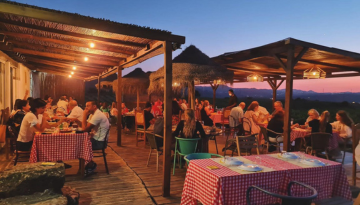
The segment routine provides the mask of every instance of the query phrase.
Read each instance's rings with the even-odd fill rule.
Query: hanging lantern
[[[180,83],[174,82],[172,86],[175,87],[181,86],[180,85]]]
[[[221,79],[216,79],[218,80],[214,80],[213,83],[215,85],[224,85],[227,83],[225,81]]]
[[[304,79],[324,79],[326,76],[326,72],[319,68],[320,67],[315,66],[311,68],[304,71],[303,76]]]
[[[250,82],[263,82],[263,76],[256,74],[252,74],[248,76],[247,77],[247,81]]]

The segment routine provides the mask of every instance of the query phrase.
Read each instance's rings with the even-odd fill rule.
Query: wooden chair
[[[242,136],[236,136],[236,140],[238,155],[241,156],[241,152],[244,151],[245,151],[247,157],[248,153],[251,155],[251,151],[254,147],[256,149],[257,153],[258,156],[259,154],[259,146],[258,142],[257,137],[258,134],[252,134],[254,135]]]
[[[18,145],[15,140],[15,153],[14,166],[16,166],[18,162],[28,162],[30,157],[31,151],[21,151],[18,149]],[[17,135],[16,131],[10,128],[9,131],[10,135],[11,135],[17,139]]]
[[[146,135],[145,137],[146,130],[145,119],[144,115],[144,111],[135,111],[135,130],[136,146],[138,146],[138,141],[144,140],[144,146],[146,143]],[[138,138],[138,137],[140,133],[140,138]],[[143,135],[143,138],[141,138],[141,135]]]
[[[342,144],[340,144],[341,148],[341,150],[343,153],[342,160],[342,164],[344,164],[344,163],[346,152],[352,152],[353,150],[351,145],[351,148],[348,148],[348,145],[350,141],[352,145],[355,142],[351,139],[353,138],[351,137],[348,138],[342,138],[343,140]]]
[[[278,133],[264,127],[260,126],[261,132],[264,137],[265,143],[263,145],[262,149],[262,153],[264,153],[264,148],[266,147],[268,151],[270,144],[277,147],[279,152],[280,152],[280,143],[282,143],[282,138],[281,140],[279,139],[283,137],[283,133]],[[271,132],[277,135],[275,139],[268,136],[268,132]]]
[[[251,131],[252,123],[250,119],[245,117],[243,119],[243,127],[244,135],[251,135]]]
[[[160,156],[163,152],[160,146],[159,148],[158,145],[156,141],[156,137],[164,138],[162,136],[155,134],[146,133],[146,135],[150,145],[150,151],[147,163],[147,167],[148,167],[150,160],[152,154],[156,154],[156,172],[160,171],[159,170],[159,154]],[[154,151],[156,152],[153,152]]]
[[[107,132],[106,131],[106,135],[104,141],[104,146],[100,149],[93,150],[94,158],[97,157],[103,157],[106,170],[107,174],[109,174],[109,171],[107,163],[106,156],[107,155],[105,151],[107,147],[109,137],[109,133],[111,126],[109,126],[109,128]]]
[[[355,156],[355,150],[359,143],[360,137],[360,123],[357,124],[352,126],[352,139],[353,143],[352,145],[353,155],[353,159],[352,176],[353,186],[356,186],[356,180],[360,178],[356,176],[357,170],[357,162]]]
[[[231,110],[230,109],[226,109],[223,111],[222,120],[222,127],[223,127],[225,131],[229,131],[230,130],[229,125],[229,118]]]
[[[9,126],[8,126],[8,135],[10,136],[6,136],[6,141],[5,148],[6,158],[8,161],[10,157],[10,153],[14,153],[14,152],[16,149],[16,142],[18,137],[18,133],[13,127]]]
[[[311,139],[311,146],[307,146],[306,151],[307,154],[309,149],[310,151],[311,149],[310,154],[315,154],[318,152],[325,152],[326,158],[329,159],[328,154],[329,141],[331,136],[331,134],[327,133],[323,133],[317,132],[319,133],[311,133],[310,137]]]

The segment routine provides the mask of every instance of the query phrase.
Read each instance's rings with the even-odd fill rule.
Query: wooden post
[[[164,136],[163,159],[163,178],[162,193],[164,197],[170,196],[170,191],[171,169],[171,155],[172,133],[172,43],[166,40],[163,45],[164,49],[164,107]]]
[[[140,102],[140,100],[139,97],[140,99],[139,94],[139,90],[137,87],[137,110],[140,110],[139,104]]]
[[[292,99],[293,93],[293,78],[294,58],[294,46],[290,46],[287,52],[287,56],[286,69],[285,68],[286,74],[286,85],[285,102],[285,106],[284,127],[283,151],[289,151],[290,149],[290,142],[291,124],[290,120],[291,120]]]
[[[98,105],[100,102],[100,94],[101,86],[100,79],[101,81],[101,77],[99,74],[98,79],[98,97],[97,95],[98,101]]]
[[[190,107],[191,105],[191,93],[192,93],[191,89],[191,85],[189,83],[188,85],[188,92],[187,90],[188,94],[188,103]]]
[[[189,102],[190,106],[191,109],[195,110],[195,84],[193,80],[190,84],[191,90],[191,102]]]
[[[213,90],[213,107],[215,110],[216,104],[215,106],[216,102],[216,91],[219,86],[218,84],[212,84],[210,83],[211,86]]]
[[[270,77],[267,81],[271,88],[272,88],[273,92],[273,100],[272,98],[273,104],[276,102],[277,89],[281,86],[282,82],[283,84],[284,79],[281,80],[279,84],[277,84],[277,79],[273,78],[275,79],[270,79]]]
[[[122,101],[122,68],[119,66],[117,69],[118,77],[117,94],[116,92],[117,100],[117,107],[118,111],[117,120],[117,146],[121,146],[122,122],[122,111],[121,107]]]

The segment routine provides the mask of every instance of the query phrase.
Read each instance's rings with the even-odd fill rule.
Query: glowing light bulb
[[[90,47],[93,48],[95,47],[95,44],[94,43],[90,43]]]
[[[69,79],[70,78],[73,76],[69,75]]]
[[[316,72],[313,72],[313,75],[316,75]]]
[[[71,75],[75,74],[73,73],[75,72],[71,72]]]
[[[73,66],[73,70],[76,70],[76,68],[77,67]]]
[[[257,78],[255,75],[254,77],[255,81]]]
[[[87,61],[88,61],[88,57],[85,57],[84,60]]]

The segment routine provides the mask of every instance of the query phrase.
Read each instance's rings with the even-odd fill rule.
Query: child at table
[[[47,114],[44,114],[45,108],[47,103],[43,100],[40,98],[39,98],[32,100],[30,103],[30,112],[27,113],[23,119],[20,127],[20,131],[17,140],[17,149],[20,151],[28,151],[31,149],[35,132],[36,131],[42,132],[47,128],[56,127],[62,123],[63,119],[56,123],[51,125],[46,121],[50,119]]]

